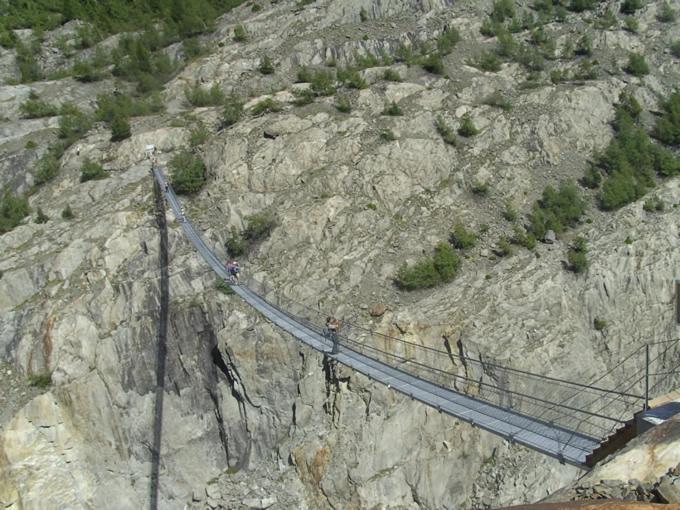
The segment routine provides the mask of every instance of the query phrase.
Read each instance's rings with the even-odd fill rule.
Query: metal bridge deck
[[[325,353],[339,362],[373,379],[434,408],[500,436],[571,464],[583,467],[588,454],[600,444],[598,439],[576,433],[510,410],[499,407],[427,381],[341,345],[339,354],[330,354],[331,346],[322,334],[298,321],[244,285],[233,285],[231,289],[246,302],[279,327],[315,350]],[[203,258],[221,278],[228,279],[227,269],[207,246],[193,226],[184,216],[182,207],[172,189],[166,189],[165,193],[169,204],[186,235]],[[164,190],[166,182],[162,170],[154,168],[154,176]]]

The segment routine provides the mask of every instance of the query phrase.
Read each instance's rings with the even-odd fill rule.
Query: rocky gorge
[[[545,23],[556,52],[542,71],[508,58],[496,72],[477,67],[481,52],[494,50],[499,38],[480,33],[493,2],[412,0],[244,3],[224,15],[203,42],[210,51],[189,62],[162,87],[163,110],[130,119],[131,137],[112,142],[109,125],[99,121],[61,155],[57,177],[36,186],[37,163],[58,136],[59,116],[25,119],[21,107],[33,91],[50,103],[70,102],[92,113],[97,95],[113,90],[127,95],[129,85],[112,76],[87,84],[68,77],[20,84],[13,49],[1,49],[0,184],[17,193],[33,190],[28,202],[50,219],[39,224],[31,217],[0,237],[0,392],[0,505],[4,508],[140,508],[156,501],[161,508],[487,508],[538,501],[584,473],[419,404],[300,345],[215,283],[215,276],[192,249],[173,214],[157,217],[146,149],[152,143],[163,167],[190,144],[195,129],[206,128],[205,140],[192,147],[207,167],[207,185],[182,203],[211,246],[226,258],[231,229],[245,229],[251,216],[267,211],[275,217],[275,227],[244,258],[244,272],[268,282],[286,296],[323,312],[349,318],[379,332],[438,348],[450,341],[472,357],[572,380],[592,380],[644,343],[678,339],[675,311],[680,185],[677,177],[661,178],[647,196],[611,212],[597,208],[596,190],[582,189],[589,206],[582,220],[550,242],[505,253],[501,242],[526,220],[546,185],[577,180],[616,134],[611,126],[622,91],[635,97],[642,109],[641,122],[651,129],[664,101],[680,81],[679,57],[667,48],[680,38],[680,24],[658,20],[665,2],[649,1],[635,13],[637,31],[626,30],[620,1],[598,1],[595,9]],[[404,263],[413,264],[448,237],[456,222],[479,234],[475,246],[463,253],[457,278],[437,287],[405,293],[392,280]],[[297,83],[300,68],[339,70],[371,54],[376,60],[356,71],[363,84],[300,102],[308,83]],[[395,56],[404,48],[431,42],[453,27],[461,36],[454,49],[443,57],[441,74]],[[191,106],[184,91],[196,85],[241,97],[245,114],[227,126],[221,106]],[[550,70],[575,74],[583,62],[571,50],[585,32],[590,36],[596,76],[551,80]],[[161,349],[158,342],[164,245],[169,256],[167,341]],[[578,235],[588,240],[588,270],[581,274],[565,270],[567,251]],[[67,23],[43,40],[42,65],[58,68],[62,57],[54,41],[74,28]],[[480,133],[447,144],[436,121],[458,127],[466,116]],[[109,177],[81,183],[81,168],[86,158],[101,163]],[[644,55],[652,71],[637,77],[624,70],[631,51]],[[680,463],[680,447],[671,450],[649,478],[658,479]],[[617,23],[603,29],[597,24],[609,8]],[[234,40],[237,25],[246,30],[247,41]],[[645,207],[649,196],[665,205],[661,209]],[[530,2],[513,2],[517,11],[530,12]],[[180,58],[181,47],[164,48],[169,57]],[[261,72],[264,56],[272,62],[272,73]],[[517,41],[531,38],[529,29],[516,33]],[[387,69],[399,74],[399,81],[385,80]],[[115,35],[98,44],[113,48]],[[350,104],[349,112],[336,107],[342,99]],[[402,115],[385,114],[394,103]],[[39,376],[48,376],[49,384],[34,384]],[[162,424],[160,451],[154,444]],[[75,218],[61,217],[67,205]],[[607,380],[613,388],[627,381]]]

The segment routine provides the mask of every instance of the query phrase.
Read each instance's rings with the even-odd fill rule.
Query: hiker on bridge
[[[331,354],[338,354],[338,333],[341,326],[341,322],[336,318],[332,316],[328,316],[326,320],[326,324],[324,330],[324,336],[328,339],[332,341],[332,347]]]
[[[238,261],[232,258],[227,264],[227,270],[233,283],[238,283],[238,280],[240,271],[240,267]]]

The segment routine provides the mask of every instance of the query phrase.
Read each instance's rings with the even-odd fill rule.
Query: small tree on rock
[[[207,176],[207,171],[204,163],[201,158],[185,150],[174,156],[170,162],[172,185],[175,190],[178,194],[190,194],[198,192],[206,182]]]
[[[112,121],[110,126],[111,130],[111,141],[115,142],[123,140],[131,136],[131,129],[130,125],[128,121],[125,117],[121,116],[116,116]]]

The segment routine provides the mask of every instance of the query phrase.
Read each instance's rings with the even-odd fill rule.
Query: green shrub
[[[493,37],[496,33],[502,26],[501,24],[495,22],[489,18],[485,18],[482,23],[480,29],[481,34],[487,37]]]
[[[395,285],[400,289],[409,291],[424,288],[428,288],[433,287],[440,283],[440,277],[434,265],[433,259],[430,257],[417,262],[412,267],[405,264],[400,267],[394,280]]]
[[[243,238],[249,242],[252,243],[262,240],[268,237],[277,225],[277,221],[274,215],[271,212],[265,211],[245,217],[246,226],[242,233]]]
[[[183,41],[182,46],[184,54],[185,59],[190,61],[206,53],[208,49],[202,45],[198,37],[192,37],[194,38],[187,39]]]
[[[382,113],[383,115],[394,116],[402,116],[403,112],[396,102],[392,101],[391,103],[385,105],[385,107]]]
[[[518,45],[511,33],[506,29],[501,27],[497,31],[497,44],[495,49],[495,53],[500,56],[506,58],[513,58],[517,51]]]
[[[637,20],[634,16],[626,16],[624,19],[624,25],[626,30],[632,33],[637,33],[639,30],[639,24]]]
[[[380,134],[380,138],[385,141],[395,141],[397,138],[393,131],[389,129],[383,129]]]
[[[473,122],[469,113],[465,113],[461,119],[460,124],[458,130],[458,134],[464,137],[472,137],[479,134],[479,130],[475,126]]]
[[[0,46],[6,49],[10,49],[15,47],[18,41],[16,35],[10,30],[6,30],[0,27]]]
[[[671,43],[670,48],[671,54],[677,58],[680,58],[680,40],[676,40]]]
[[[310,83],[312,92],[318,96],[332,96],[335,92],[335,88],[333,75],[331,72],[320,70],[312,73]]]
[[[62,210],[61,217],[66,220],[70,220],[76,217],[70,206],[70,204],[66,204],[68,205]]]
[[[363,89],[367,87],[367,83],[360,73],[356,68],[346,67],[347,68],[337,69],[337,76],[338,80],[348,87],[354,89]]]
[[[99,164],[93,161],[88,158],[86,158],[81,166],[81,171],[80,182],[85,182],[91,180],[96,180],[103,179],[108,177],[108,172]]]
[[[606,321],[602,319],[598,318],[595,318],[593,322],[593,326],[596,331],[602,331],[606,329],[607,325]]]
[[[205,89],[196,82],[193,86],[184,88],[185,96],[188,102],[193,106],[197,107],[218,106],[224,103],[225,98],[224,94],[216,83],[209,89]]]
[[[53,152],[48,151],[38,160],[35,178],[35,184],[39,186],[51,180],[58,174],[60,167],[59,161]]]
[[[530,71],[541,71],[545,69],[545,60],[542,54],[535,48],[523,44],[518,46],[518,48],[514,57],[515,61],[521,64]]]
[[[231,295],[235,294],[235,293],[229,284],[221,278],[217,278],[214,285],[216,290],[226,295]]]
[[[207,179],[207,173],[205,165],[201,158],[188,151],[181,151],[172,158],[170,162],[171,178],[173,189],[179,194],[192,194],[198,192],[204,185]]]
[[[512,105],[509,99],[505,98],[499,91],[494,92],[487,96],[482,100],[482,104],[495,107],[501,108],[502,110],[509,111],[512,109]]]
[[[508,239],[503,238],[498,241],[496,249],[494,251],[495,254],[500,257],[506,257],[512,255],[514,251]]]
[[[626,72],[634,76],[639,77],[649,74],[650,70],[648,64],[647,64],[643,55],[635,53],[630,53],[628,63],[625,68]]]
[[[122,116],[115,116],[110,124],[111,134],[111,141],[114,142],[121,141],[130,137],[131,135],[131,127],[127,118]]]
[[[515,17],[515,13],[514,4],[512,0],[494,0],[492,11],[489,16],[491,20],[497,23],[502,23],[507,20]]]
[[[477,61],[472,64],[482,70],[492,72],[498,72],[501,68],[501,63],[496,54],[492,52],[485,51],[478,57]]]
[[[156,93],[144,98],[135,98],[127,94],[103,94],[97,96],[97,107],[95,111],[95,119],[109,124],[117,117],[132,117],[149,115],[163,111],[164,107],[160,95]]]
[[[222,127],[228,127],[233,125],[239,121],[243,113],[243,103],[239,97],[234,94],[232,94],[226,98],[222,114]]]
[[[39,96],[32,90],[27,101],[21,104],[20,109],[24,118],[38,118],[55,116],[59,114],[59,108],[44,101],[39,99]]]
[[[668,100],[661,103],[662,115],[658,117],[653,132],[653,136],[664,143],[671,145],[680,145],[680,92],[677,91],[672,93]]]
[[[61,106],[61,117],[59,123],[59,128],[58,135],[67,145],[71,145],[76,141],[81,138],[88,132],[92,125],[92,120],[89,115],[83,112],[72,105],[66,104]]]
[[[246,253],[248,247],[248,243],[244,239],[240,232],[236,228],[232,226],[229,234],[226,239],[225,243],[225,247],[230,257],[238,257]]]
[[[313,79],[314,74],[310,68],[306,66],[301,66],[297,71],[297,83],[310,83]]]
[[[236,42],[246,42],[248,39],[248,35],[246,30],[243,26],[239,24],[234,27],[234,33],[233,40]]]
[[[441,115],[438,115],[435,121],[435,126],[437,131],[445,142],[446,143],[453,146],[456,146],[457,142],[455,134],[452,129],[452,128],[448,126]]]
[[[639,9],[643,7],[643,3],[642,0],[624,0],[621,5],[620,9],[622,13],[631,15],[635,13]]]
[[[343,113],[349,113],[351,110],[351,105],[349,97],[343,95],[339,95],[336,99],[335,104],[335,108],[339,111]]]
[[[455,28],[451,27],[441,33],[437,39],[436,43],[438,51],[440,55],[446,55],[450,54],[453,50],[455,46],[461,39],[459,32]]]
[[[434,248],[434,253],[431,257],[427,257],[417,262],[412,266],[403,265],[399,270],[394,280],[397,287],[403,290],[413,290],[432,287],[452,280],[455,276],[460,265],[460,258],[448,243],[441,242]]]
[[[641,197],[647,190],[655,185],[654,172],[666,176],[680,173],[680,160],[663,147],[654,144],[644,130],[636,125],[634,116],[639,109],[639,105],[629,97],[622,95],[616,111],[614,124],[615,136],[606,149],[596,156],[597,164],[608,174],[598,198],[601,208],[607,210],[616,209]]]
[[[486,196],[487,195],[489,190],[489,186],[488,182],[476,181],[475,181],[471,187],[471,190],[474,194],[482,196]]]
[[[16,61],[20,74],[20,81],[23,83],[28,83],[38,81],[43,78],[43,73],[36,59],[36,51],[32,48],[26,46],[20,42],[16,42]]]
[[[507,201],[504,209],[502,214],[505,219],[510,222],[515,222],[518,217],[518,213],[516,209],[510,201]]]
[[[619,95],[619,105],[616,110],[616,116],[615,125],[621,122],[620,116],[625,113],[629,115],[633,120],[637,120],[642,112],[642,108],[636,98],[631,94],[623,92]]]
[[[665,209],[665,205],[663,201],[658,197],[653,197],[646,200],[643,205],[643,209],[647,212],[660,212]]]
[[[552,230],[557,233],[561,232],[568,227],[574,226],[580,219],[586,208],[586,204],[576,186],[568,181],[563,181],[556,191],[552,186],[547,186],[544,190],[541,198],[534,206],[529,218],[530,222],[530,230],[537,239],[543,239],[548,230]]]
[[[609,174],[602,187],[602,190],[598,196],[599,205],[604,210],[614,210],[634,201],[643,195],[647,190],[646,185],[635,177],[631,170],[616,170]]]
[[[31,374],[28,377],[28,382],[30,386],[42,389],[44,389],[52,385],[52,374],[49,372],[43,372],[45,373]]]
[[[597,168],[593,166],[589,166],[584,175],[580,181],[583,186],[590,189],[594,189],[599,188],[602,181],[602,176],[600,172]]]
[[[361,22],[365,22],[368,18],[368,13],[364,7],[362,6],[359,13],[360,19]]]
[[[444,71],[444,66],[442,58],[440,54],[436,53],[431,53],[421,59],[420,63],[425,70],[433,74],[437,74],[441,75]]]
[[[456,223],[453,230],[450,235],[449,240],[454,247],[461,250],[465,250],[475,246],[477,238],[474,232],[468,230],[460,223]]]
[[[264,55],[261,59],[258,68],[259,72],[264,75],[268,75],[273,74],[275,70],[272,62],[268,55]]]
[[[72,74],[75,79],[83,83],[89,83],[99,81],[104,78],[104,74],[101,70],[96,68],[92,63],[85,61],[79,61],[72,67]]]
[[[295,97],[294,104],[298,106],[302,106],[307,105],[313,103],[316,96],[310,89],[302,89],[300,90],[294,90],[293,93]]]
[[[659,10],[657,14],[657,20],[661,22],[668,23],[674,22],[677,18],[677,14],[675,10],[671,8],[667,1],[664,1]]]
[[[600,17],[596,21],[596,27],[602,29],[609,29],[613,27],[617,26],[618,23],[616,15],[611,9],[610,7],[607,7]]]
[[[191,148],[197,147],[205,143],[209,136],[210,132],[203,123],[200,123],[192,129],[189,134],[189,144]]]
[[[579,236],[575,240],[573,244],[568,251],[567,258],[570,270],[576,273],[582,273],[586,271],[588,267],[587,251],[588,253],[587,242],[584,238]]]
[[[255,104],[252,108],[250,112],[254,115],[259,115],[265,113],[274,112],[278,112],[282,110],[281,104],[272,98],[267,98]]]
[[[35,223],[39,224],[43,224],[49,221],[49,217],[44,213],[40,207],[38,207],[36,216]]]
[[[30,209],[26,195],[16,195],[10,192],[9,189],[5,189],[0,196],[0,235],[10,231],[20,224],[23,219],[30,213]]]
[[[519,227],[515,227],[513,231],[513,235],[510,241],[512,244],[516,244],[524,247],[529,250],[533,250],[537,244],[536,238],[533,233],[529,232],[524,229]]]
[[[594,9],[597,3],[597,0],[571,0],[567,8],[571,11],[576,12],[581,12]]]
[[[35,141],[31,140],[28,140],[25,145],[24,148],[28,150],[37,148],[38,146],[38,145]]]
[[[402,81],[401,77],[398,72],[392,69],[386,69],[383,75],[383,79],[387,81],[396,82],[400,82]]]
[[[579,40],[574,51],[575,55],[588,56],[592,56],[592,42],[590,38],[587,34],[584,34]]]
[[[550,79],[553,84],[557,84],[568,80],[569,78],[568,72],[565,70],[561,70],[555,69],[550,72]]]
[[[574,80],[592,80],[597,78],[598,74],[597,60],[584,59],[583,58],[574,72],[573,77]]]

